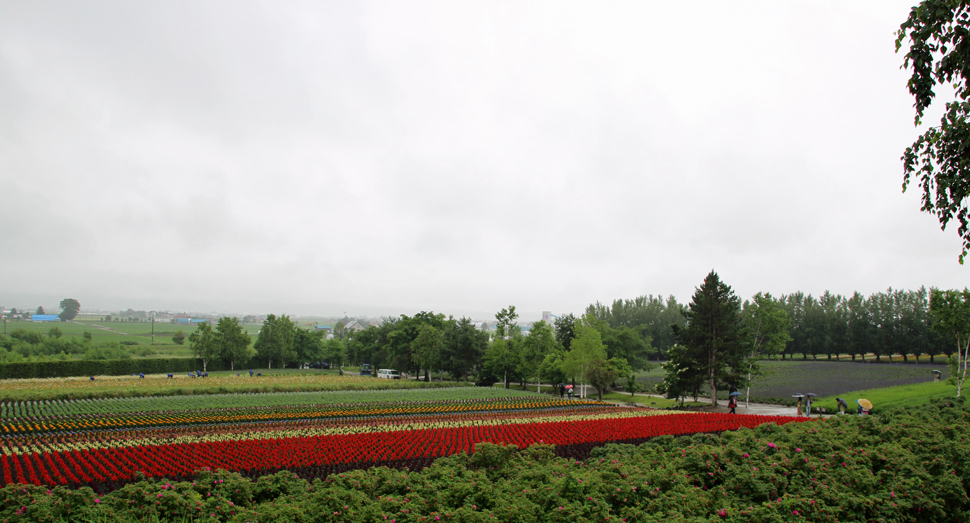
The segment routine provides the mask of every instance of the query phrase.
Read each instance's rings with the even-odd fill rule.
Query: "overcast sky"
[[[919,193],[901,193],[901,153],[918,135],[893,36],[914,1],[482,2],[41,2],[0,2],[0,306],[55,308],[62,297],[76,297],[85,309],[128,308],[329,315],[396,314],[428,310],[485,319],[512,303],[528,321],[544,310],[579,313],[591,302],[661,293],[686,301],[712,268],[743,298],[758,292],[871,293],[888,288],[965,287],[969,268],[957,263],[961,245],[955,229],[942,232],[934,216],[919,212]]]

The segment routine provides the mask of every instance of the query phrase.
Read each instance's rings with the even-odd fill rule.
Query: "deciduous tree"
[[[249,335],[244,329],[237,318],[221,317],[216,325],[217,342],[221,359],[230,363],[231,370],[234,370],[235,362],[244,363],[250,359],[255,353],[251,346],[252,341]]]
[[[80,308],[80,304],[76,299],[70,298],[66,298],[61,301],[59,305],[62,310],[59,316],[60,319],[66,321],[71,321],[78,315]]]
[[[968,218],[968,198],[970,194],[970,132],[970,100],[970,7],[965,1],[947,0],[924,0],[918,5],[913,7],[907,20],[901,24],[896,41],[897,53],[908,42],[908,48],[903,60],[903,67],[912,71],[907,87],[915,102],[915,124],[919,126],[926,110],[933,103],[939,85],[951,85],[956,99],[945,103],[945,110],[938,126],[928,128],[903,154],[904,171],[903,192],[916,179],[922,190],[922,210],[936,215],[944,230],[951,220],[956,220],[963,245],[958,261],[962,264],[970,246],[970,222]]]
[[[755,365],[756,358],[760,356],[768,356],[781,353],[788,342],[792,339],[789,333],[791,323],[786,312],[769,293],[758,292],[750,301],[745,301],[742,312],[743,341],[747,348],[749,354],[746,405],[750,398],[750,383],[752,376],[757,374],[759,369]]]
[[[481,365],[484,354],[488,346],[488,334],[481,330],[477,329],[470,319],[463,317],[455,323],[453,327],[445,330],[442,339],[442,366],[456,379],[467,380],[467,375]]]
[[[323,357],[324,348],[323,331],[312,331],[298,327],[294,329],[294,341],[293,343],[295,358],[302,363],[307,363],[315,361],[320,361]]]
[[[522,338],[518,374],[527,377],[533,377],[536,381],[537,393],[541,392],[540,386],[541,378],[541,364],[547,354],[555,350],[558,346],[552,327],[544,321],[540,320],[532,325],[528,335]]]
[[[430,324],[425,323],[418,326],[418,334],[411,343],[411,349],[413,354],[412,359],[418,364],[420,368],[425,369],[425,382],[430,381],[430,376],[435,369],[440,369],[440,352],[442,337],[441,331]]]
[[[288,316],[282,314],[279,318],[270,313],[266,318],[254,344],[254,348],[258,357],[267,361],[268,368],[272,368],[272,361],[279,361],[281,367],[285,367],[285,361],[291,361],[295,356],[293,342],[295,335],[295,326]]]
[[[347,356],[347,350],[346,346],[341,340],[334,338],[324,341],[323,360],[329,363],[331,367],[340,367],[345,363]]]
[[[964,290],[946,290],[932,289],[930,293],[930,312],[934,319],[933,328],[956,343],[956,359],[952,361],[951,374],[956,379],[957,389],[957,398],[961,395],[962,385],[966,378],[968,363],[970,356],[970,289],[965,288]]]
[[[658,392],[671,399],[681,398],[683,403],[683,398],[689,395],[696,398],[705,382],[706,376],[704,368],[696,363],[704,358],[700,349],[674,343],[667,351],[668,360],[661,364],[664,370],[664,379],[657,387]]]
[[[200,322],[193,333],[188,338],[192,351],[196,358],[201,359],[203,366],[203,372],[207,372],[207,363],[211,360],[218,357],[219,353],[219,347],[215,333],[208,322]]]
[[[590,379],[590,374],[596,361],[605,362],[608,358],[599,332],[585,321],[594,319],[585,315],[582,320],[577,321],[574,328],[575,336],[571,344],[571,349],[565,356],[563,362],[563,371],[568,375],[581,380],[581,390],[580,397],[586,397],[586,384]]]
[[[518,315],[513,304],[496,313],[496,335],[485,355],[485,363],[489,367],[489,371],[497,376],[502,376],[505,388],[509,388],[510,381],[518,368],[519,358],[518,354],[521,335],[521,329],[517,323]]]
[[[556,339],[565,351],[569,351],[572,339],[575,337],[574,330],[576,319],[573,314],[569,313],[558,318],[554,321],[555,327]]]

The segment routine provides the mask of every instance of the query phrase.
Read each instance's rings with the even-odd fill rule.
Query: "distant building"
[[[350,324],[345,325],[345,329],[349,332],[353,331],[353,332],[366,330],[370,326],[361,323],[355,320],[348,323]]]
[[[542,320],[548,324],[553,325],[555,319],[560,319],[560,317],[551,313],[551,311],[542,311]]]
[[[30,319],[35,322],[55,322],[60,320],[59,316],[55,315],[43,314],[33,314]]]

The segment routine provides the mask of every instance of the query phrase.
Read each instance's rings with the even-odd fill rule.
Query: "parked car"
[[[310,364],[310,368],[317,369],[329,369],[330,367],[328,362],[318,362],[320,361]]]
[[[382,379],[402,379],[399,371],[392,369],[380,369],[377,374],[377,378]]]

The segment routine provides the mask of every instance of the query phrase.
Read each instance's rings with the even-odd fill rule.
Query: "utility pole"
[[[152,325],[151,326],[151,336],[152,340],[151,344],[154,345],[155,343],[154,336],[154,327],[156,311],[150,311],[150,316]]]

